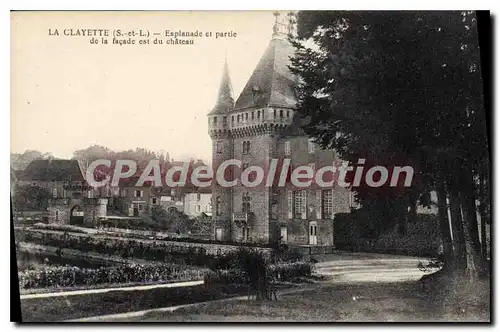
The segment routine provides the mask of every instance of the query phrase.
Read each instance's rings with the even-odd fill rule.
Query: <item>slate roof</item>
[[[18,172],[18,180],[37,181],[79,181],[83,182],[85,181],[81,171],[77,160],[47,159],[33,160],[26,168],[24,171]]]
[[[296,81],[294,75],[289,71],[290,58],[294,53],[295,49],[286,38],[273,38],[267,48],[250,78],[242,91],[235,104],[234,110],[246,109],[246,108],[271,106],[289,108],[295,107],[297,102],[295,91],[295,87]]]
[[[224,65],[222,78],[219,89],[217,102],[213,109],[207,115],[226,114],[230,112],[234,106],[234,102],[232,88],[227,61],[226,61]]]

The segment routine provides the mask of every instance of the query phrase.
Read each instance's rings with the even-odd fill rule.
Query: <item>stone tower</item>
[[[216,105],[209,115],[209,129],[213,142],[213,166],[215,171],[223,160],[235,159],[241,161],[243,168],[258,165],[266,170],[272,159],[278,157],[277,147],[280,133],[291,124],[297,100],[294,91],[295,79],[288,67],[294,49],[288,40],[288,34],[294,34],[294,17],[292,13],[282,14],[274,12],[275,20],[270,43],[234,105],[230,92],[230,81],[226,63]],[[240,184],[231,188],[213,187],[213,215],[216,239],[230,239],[236,241],[248,241],[264,243],[273,241],[278,235],[277,220],[272,215],[272,207],[273,197],[277,195],[272,188],[263,186],[248,189]]]
[[[209,134],[212,140],[212,166],[215,172],[223,161],[233,159],[233,142],[230,132],[229,121],[230,113],[234,106],[234,102],[231,83],[227,61],[226,59],[224,66],[216,104],[212,110],[208,113],[208,122]],[[212,217],[214,224],[214,235],[217,240],[230,240],[230,235],[229,231],[232,212],[231,199],[231,189],[219,186],[217,182],[213,180],[212,195]]]

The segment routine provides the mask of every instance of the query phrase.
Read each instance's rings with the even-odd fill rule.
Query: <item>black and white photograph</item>
[[[16,321],[24,323],[89,322],[261,323],[265,322],[354,323],[492,323],[492,188],[491,29],[489,11],[463,10],[276,10],[222,11],[60,11],[14,10],[10,12],[10,99],[11,311],[20,311]]]

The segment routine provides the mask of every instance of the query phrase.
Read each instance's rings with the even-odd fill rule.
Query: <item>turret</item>
[[[217,101],[214,107],[208,114],[208,118],[209,132],[212,137],[217,136],[223,131],[227,131],[229,118],[229,112],[234,108],[234,102],[231,82],[229,74],[227,59],[224,64],[223,73],[218,93]]]

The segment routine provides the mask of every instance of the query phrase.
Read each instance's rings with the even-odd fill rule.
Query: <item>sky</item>
[[[208,12],[14,12],[11,16],[11,153],[21,153],[28,149],[51,153],[58,158],[71,158],[74,151],[96,144],[105,146],[115,151],[133,149],[140,147],[156,151],[168,151],[175,159],[200,158],[208,162],[211,158],[211,142],[208,132],[206,115],[215,104],[225,58],[227,58],[235,99],[239,95],[271,39],[274,17],[272,11]],[[137,36],[135,45],[112,45],[112,36],[108,37],[109,45],[91,44],[89,36],[64,36],[64,29],[73,29],[72,35],[78,29],[103,29],[127,31],[162,32],[169,30],[212,32],[212,37],[195,38],[194,45],[139,45]],[[236,37],[215,38],[216,32],[236,33]],[[55,35],[56,28],[60,35]]]

